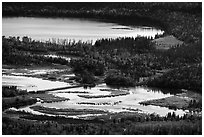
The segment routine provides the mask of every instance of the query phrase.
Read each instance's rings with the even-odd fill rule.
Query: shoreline
[[[184,110],[195,111],[200,113],[201,112],[202,114],[202,107],[200,108],[194,108],[196,104],[197,105],[202,104],[202,97],[201,95],[197,93],[189,94],[190,91],[186,91],[181,94],[177,94],[170,97],[169,97],[158,99],[149,100],[145,101],[139,102],[139,104],[144,105],[151,105],[163,107],[166,107],[170,109],[176,109],[174,110],[180,109]],[[192,103],[195,102],[194,104]]]

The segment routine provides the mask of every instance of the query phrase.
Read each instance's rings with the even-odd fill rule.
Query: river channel
[[[66,101],[46,103],[44,102],[39,102],[31,106],[40,105],[44,107],[62,109],[88,109],[101,110],[106,111],[111,113],[118,112],[132,112],[151,113],[155,113],[164,116],[170,112],[174,112],[178,115],[183,115],[187,111],[179,110],[175,110],[164,107],[155,106],[149,105],[148,106],[140,105],[139,102],[154,99],[158,99],[173,96],[173,95],[169,93],[165,93],[158,89],[157,90],[145,87],[139,86],[134,87],[130,88],[123,88],[119,89],[110,87],[105,84],[100,84],[93,88],[89,88],[85,89],[82,87],[73,88],[69,89],[57,90],[48,92],[48,94],[52,94],[56,96],[70,99]],[[63,87],[70,86],[68,83],[45,80],[38,78],[23,76],[19,76],[3,75],[2,80],[3,86],[10,85],[14,85],[21,89],[25,89],[29,91],[45,90],[47,89]],[[27,106],[20,109],[36,113],[28,107],[30,106]],[[118,91],[126,94],[117,94]]]

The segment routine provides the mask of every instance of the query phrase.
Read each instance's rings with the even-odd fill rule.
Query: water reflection
[[[134,112],[138,110],[138,112],[153,113],[160,114],[158,115],[164,116],[169,112],[174,112],[178,115],[182,115],[186,112],[182,110],[172,110],[168,108],[164,107],[154,106],[150,105],[146,106],[140,105],[139,102],[152,99],[158,99],[173,96],[169,93],[165,94],[160,91],[156,92],[154,90],[154,92],[150,89],[142,87],[129,88],[129,92],[130,94],[123,96],[110,97],[100,98],[89,98],[89,99],[77,96],[80,94],[99,95],[110,94],[112,93],[107,90],[105,92],[100,90],[101,89],[113,89],[103,84],[102,84],[90,89],[77,88],[69,89],[70,93],[66,93],[64,89],[64,94],[62,90],[53,92],[52,93],[60,97],[66,97],[70,99],[69,101],[59,102],[50,103],[46,103],[42,104],[42,106],[47,107],[64,108],[79,109],[90,109],[103,110],[111,112],[123,112],[125,111]],[[78,91],[82,93],[75,93],[74,93],[74,91]],[[119,102],[120,103],[115,103],[115,102]]]
[[[17,76],[3,75],[2,78],[2,85],[5,86],[17,86],[18,90],[19,89],[30,91],[33,91],[49,89],[63,87],[70,86],[70,84],[64,82],[54,81],[44,80],[40,78],[36,78],[23,76]]]
[[[150,88],[145,87],[123,88],[117,89],[119,88],[114,88],[106,86],[106,84],[100,84],[93,88],[89,89],[85,89],[82,87],[68,89],[62,90],[58,90],[49,92],[49,94],[52,94],[56,96],[61,97],[69,98],[71,100],[61,102],[43,103],[38,102],[38,103],[34,105],[41,105],[45,107],[57,108],[80,109],[89,109],[102,110],[110,112],[125,112],[123,111],[133,112],[138,111],[136,112],[155,113],[164,116],[169,112],[174,112],[178,115],[182,115],[187,112],[180,110],[174,110],[164,107],[155,106],[149,105],[148,106],[140,105],[139,102],[154,99],[158,99],[173,96],[172,94],[168,93],[164,93],[160,90],[153,90]],[[3,75],[3,85],[13,85],[17,86],[22,89],[27,89],[28,91],[37,90],[47,89],[68,86],[69,84],[62,82],[51,81],[47,80],[43,80],[39,78],[35,78],[22,76],[13,76]],[[112,96],[108,97],[107,95],[111,95],[123,93],[124,92],[128,93],[128,94],[116,96]],[[86,98],[80,95],[87,95],[94,98]],[[30,110],[28,107],[22,109]]]
[[[50,39],[55,38],[56,42],[56,38],[63,39],[69,39],[77,41],[81,40],[84,41],[92,41],[94,44],[97,39],[105,38],[128,37],[137,37],[138,35],[142,36],[153,37],[157,34],[161,34],[164,33],[163,31],[152,27],[145,27],[141,26],[135,27],[128,27],[123,25],[119,25],[115,23],[112,23],[102,22],[98,20],[92,20],[73,18],[47,18],[27,17],[11,17],[7,18],[3,18],[2,21],[2,35],[9,36],[18,36],[22,37],[26,35],[36,40],[44,41],[48,41]],[[129,28],[127,29],[122,29],[124,28]],[[119,29],[114,29],[114,28],[118,28]]]

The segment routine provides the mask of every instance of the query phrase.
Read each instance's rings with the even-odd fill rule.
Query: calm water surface
[[[70,86],[70,84],[64,82],[54,81],[44,80],[40,78],[29,77],[23,76],[15,76],[7,75],[3,75],[2,78],[2,85],[5,86],[17,86],[18,90],[19,89],[30,91],[44,90],[48,89],[64,87]]]
[[[161,34],[164,32],[163,31],[152,27],[142,26],[132,27],[121,25],[114,23],[100,22],[102,21],[97,20],[93,20],[74,18],[47,18],[27,17],[11,17],[7,18],[2,18],[2,35],[9,36],[21,36],[19,37],[27,36],[31,37],[33,39],[42,41],[46,41],[50,39],[51,42],[55,39],[73,39],[76,41],[80,40],[85,41],[91,41],[95,42],[98,39],[105,38],[128,37],[137,37],[138,35],[143,36],[153,37],[157,34]]]
[[[58,108],[81,109],[89,109],[104,110],[110,112],[122,112],[126,111],[130,112],[134,112],[134,110],[139,109],[139,112],[151,113],[155,113],[164,116],[169,112],[174,112],[178,115],[182,115],[186,112],[182,110],[172,110],[165,107],[154,106],[150,105],[146,106],[140,105],[139,102],[147,100],[165,98],[163,97],[168,97],[173,96],[169,93],[165,94],[159,90],[156,91],[149,88],[141,87],[137,87],[125,89],[126,92],[129,92],[129,94],[121,96],[109,97],[101,98],[103,97],[97,98],[92,98],[88,99],[77,95],[81,95],[98,96],[105,95],[109,95],[112,93],[109,91],[104,91],[100,89],[114,89],[110,87],[109,88],[106,84],[102,84],[90,89],[85,89],[82,87],[63,90],[57,90],[48,93],[53,95],[61,97],[65,97],[69,99],[68,101],[48,103],[42,103],[38,102],[38,103],[34,105],[41,105],[45,107]],[[21,89],[27,89],[28,91],[48,89],[53,88],[69,86],[69,84],[64,82],[56,82],[47,80],[43,80],[39,78],[28,77],[24,76],[15,76],[3,75],[2,80],[2,85],[14,85]],[[21,109],[25,110],[33,112],[28,106]],[[94,103],[97,105],[90,105],[90,103]],[[118,101],[120,103],[113,104]],[[88,103],[86,104],[79,104],[81,103]],[[38,114],[38,112],[34,112],[34,113]]]
[[[98,109],[107,111],[112,112],[125,112],[123,111],[133,112],[138,109],[140,110],[139,112],[151,113],[155,113],[160,115],[163,116],[167,115],[168,112],[174,112],[178,115],[182,115],[186,112],[182,110],[172,110],[165,107],[154,106],[150,105],[146,106],[140,105],[139,102],[154,99],[158,99],[173,96],[170,94],[165,94],[161,92],[161,90],[154,91],[149,88],[141,87],[128,88],[130,94],[122,96],[111,97],[99,98],[91,98],[89,99],[77,96],[80,95],[78,94],[83,95],[85,90],[88,94],[86,93],[85,95],[95,96],[100,95],[107,95],[112,93],[107,91],[102,91],[99,89],[112,89],[105,84],[101,84],[91,89],[77,88],[75,88],[67,90],[63,90],[52,92],[52,94],[53,94],[60,97],[66,97],[70,99],[69,101],[49,103],[45,103],[41,104],[42,106],[54,108],[69,108],[76,109],[74,108],[83,109]],[[83,93],[60,93],[64,91],[79,91]],[[81,104],[77,104],[82,102],[99,104],[100,105]],[[119,101],[121,102],[115,105],[114,102],[119,102]],[[103,105],[103,103],[108,103],[108,105]]]

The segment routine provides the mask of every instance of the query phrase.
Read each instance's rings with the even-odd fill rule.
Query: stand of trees
[[[201,64],[196,64],[198,65],[186,66],[174,69],[173,70],[166,73],[160,77],[156,78],[152,80],[147,83],[148,86],[156,87],[167,88],[183,89],[194,90],[195,92],[202,93],[202,68]]]
[[[120,86],[118,87],[123,86],[128,86],[126,87],[131,86],[135,86],[135,80],[134,80],[130,77],[126,76],[122,74],[116,70],[112,70],[110,71],[109,71],[105,79],[106,80],[104,80],[107,85]]]
[[[51,43],[41,43],[46,54],[54,50],[59,55],[62,49],[69,55],[77,51],[79,59],[73,59],[69,62],[61,58],[43,57],[44,52],[40,53],[35,50],[39,42],[29,41],[25,45],[25,41],[19,41],[15,38],[12,37],[8,38],[3,37],[2,53],[3,59],[3,64],[26,65],[33,65],[31,64],[42,65],[56,63],[64,65],[70,65],[73,69],[75,73],[79,74],[81,78],[80,82],[87,84],[91,84],[95,83],[95,76],[104,76],[106,84],[115,85],[132,86],[139,81],[140,77],[151,77],[155,75],[157,70],[166,70],[164,69],[173,70],[157,79],[149,81],[147,85],[152,86],[170,88],[182,88],[201,91],[201,71],[202,66],[200,64],[202,61],[202,43],[199,41],[193,44],[191,43],[169,49],[170,50],[163,51],[157,50],[151,42],[151,38],[145,38],[141,37],[135,38],[128,38],[106,39],[98,40],[93,46],[88,43],[70,43],[66,45]],[[110,75],[111,70],[115,70],[119,72],[117,75],[113,74]],[[23,48],[18,48],[23,46],[27,45]]]
[[[37,102],[37,99],[35,99],[31,97],[25,96],[29,93],[25,90],[16,89],[18,88],[15,86],[3,86],[2,89],[2,110],[3,110],[13,107],[19,108],[20,107],[29,105],[33,104]]]
[[[147,115],[139,115],[139,114],[131,116],[118,114],[120,115],[120,117],[112,116],[112,119],[105,119],[99,120],[101,119],[96,118],[92,120],[84,120],[64,119],[64,121],[61,117],[43,116],[33,116],[29,114],[24,114],[21,117],[26,119],[14,119],[6,117],[3,117],[2,122],[2,131],[3,135],[14,135],[12,134],[28,135],[33,134],[38,135],[42,135],[46,134],[51,135],[60,135],[64,134],[69,135],[112,135],[155,135],[202,135],[202,121],[200,117],[195,116],[191,115],[192,116],[185,115],[181,117],[177,116],[177,115],[169,113],[166,117],[162,117],[153,114]],[[38,121],[31,121],[36,120]]]
[[[16,88],[18,87],[14,86],[3,86],[2,89],[2,97],[14,97],[20,95],[26,95],[27,93],[27,91],[25,90],[20,90]]]

